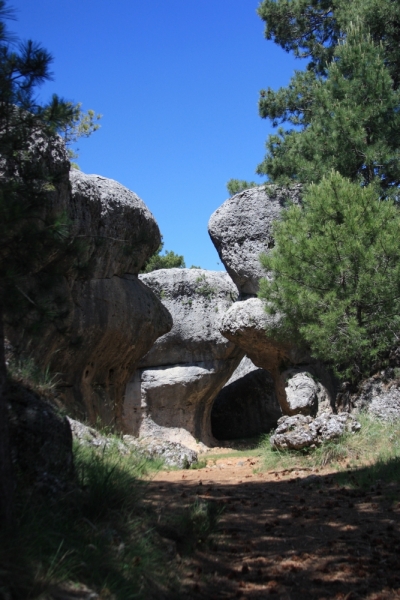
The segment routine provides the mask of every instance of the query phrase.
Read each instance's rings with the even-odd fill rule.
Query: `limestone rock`
[[[136,195],[115,181],[95,175],[86,175],[76,170],[70,172],[71,192],[65,199],[65,209],[72,221],[72,233],[84,240],[83,262],[88,262],[85,275],[74,270],[71,265],[66,265],[66,275],[56,288],[47,293],[46,302],[52,302],[57,313],[62,305],[64,315],[44,328],[39,338],[29,338],[25,331],[15,329],[7,333],[19,351],[29,348],[37,363],[55,373],[66,404],[73,415],[95,423],[99,417],[103,424],[122,426],[122,406],[126,383],[132,375],[140,358],[145,355],[156,339],[172,328],[172,318],[155,294],[138,279],[137,275],[142,265],[159,246],[160,234],[156,221],[145,205]],[[53,152],[59,152],[58,146]]]
[[[359,412],[365,412],[380,419],[390,421],[400,419],[400,384],[398,379],[394,378],[387,378],[383,372],[381,377],[378,375],[365,381],[361,386],[358,394],[354,395],[351,400],[352,408]]]
[[[256,436],[265,433],[276,427],[277,421],[282,413],[275,394],[274,383],[270,374],[263,369],[257,368],[248,357],[244,357],[235,372],[216,397],[212,408],[211,419],[213,436],[219,440],[237,439]]]
[[[307,352],[301,351],[293,345],[280,343],[273,339],[268,337],[265,330],[268,323],[275,322],[279,319],[279,315],[271,316],[266,313],[264,302],[256,297],[236,302],[222,317],[219,325],[222,335],[244,350],[255,365],[268,371],[274,380],[275,388],[275,393],[283,413],[289,415],[297,413],[311,414],[315,415],[320,408],[328,409],[334,398],[334,386],[329,374],[319,362],[313,361]],[[320,380],[316,384],[315,379]]]
[[[122,440],[116,440],[100,433],[93,428],[85,425],[75,420],[68,418],[72,433],[74,439],[84,446],[90,446],[96,448],[110,448],[117,449],[120,454],[125,455],[133,454],[137,456],[142,456],[148,459],[162,459],[166,466],[181,468],[188,468],[199,460],[196,452],[176,442],[166,442],[160,439],[152,438],[141,440],[128,435],[124,435]]]
[[[255,295],[258,291],[260,277],[265,276],[258,259],[261,253],[268,253],[274,246],[272,227],[274,221],[279,218],[282,208],[287,206],[288,202],[299,202],[301,189],[299,185],[293,187],[289,189],[273,185],[268,185],[246,190],[228,199],[211,216],[208,227],[210,236],[227,271],[237,286],[242,295]]]
[[[282,373],[282,377],[285,382],[285,387],[286,399],[288,406],[289,414],[300,414],[316,416],[319,407],[318,398],[320,390],[320,386],[313,378],[310,373],[302,370],[291,369]]]
[[[71,193],[70,205],[68,212],[74,224],[74,234],[85,236],[85,258],[90,264],[91,278],[108,278],[115,275],[138,274],[144,263],[158,248],[161,240],[158,226],[153,216],[142,200],[137,195],[114,180],[97,175],[87,175],[73,168],[70,173]]]
[[[342,413],[336,414],[328,413],[324,413],[315,419],[311,417],[300,414],[292,416],[284,416],[279,419],[278,426],[270,440],[272,447],[279,449],[289,449],[298,450],[308,447],[319,445],[323,442],[338,438],[346,432],[354,433],[360,430],[361,426],[359,422],[353,416],[348,413]]]
[[[141,361],[138,369],[127,385],[124,408],[124,427],[126,432],[138,436],[161,436],[172,441],[180,441],[195,450],[198,446],[198,441],[208,444],[212,443],[210,416],[213,400],[241,360],[243,353],[232,343],[219,334],[218,325],[219,316],[229,308],[237,296],[237,290],[227,274],[223,272],[213,272],[197,269],[162,269],[140,276],[140,280],[156,294],[173,318],[173,326],[170,332],[159,339]]]
[[[43,334],[40,348],[36,348],[36,356],[40,355],[42,364],[50,364],[53,372],[57,373],[58,386],[72,414],[93,423],[100,419],[103,424],[121,427],[122,406],[126,383],[134,372],[138,362],[158,337],[172,328],[172,317],[151,291],[136,276],[116,277],[108,279],[95,279],[84,282],[76,281],[70,290],[72,301],[68,319],[63,322],[65,329],[61,334],[50,326]]]

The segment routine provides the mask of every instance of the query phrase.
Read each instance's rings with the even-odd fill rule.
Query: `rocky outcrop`
[[[294,345],[279,343],[266,335],[266,326],[277,320],[279,316],[272,317],[265,312],[263,301],[257,298],[249,298],[235,303],[222,317],[219,325],[222,335],[243,349],[254,364],[270,373],[275,384],[275,393],[283,413],[289,415],[300,413],[315,416],[319,410],[327,410],[333,401],[335,393],[334,386],[330,376],[320,363],[311,360],[308,354],[297,349]]]
[[[391,421],[400,419],[400,387],[399,368],[394,368],[389,368],[364,381],[360,386],[358,393],[353,395],[347,394],[347,402],[344,402],[345,408],[356,412],[361,412],[369,414],[382,420]],[[339,399],[344,401],[344,398]]]
[[[81,261],[87,263],[91,279],[109,278],[126,274],[138,274],[144,263],[157,249],[160,243],[160,234],[158,226],[152,214],[142,200],[134,193],[115,181],[98,175],[87,175],[73,168],[70,173],[71,195],[68,212],[73,222],[73,234],[84,239]]]
[[[187,468],[198,461],[198,457],[197,453],[181,444],[149,438],[140,440],[128,435],[124,435],[123,438],[118,440],[113,437],[109,437],[100,433],[95,429],[87,426],[75,420],[68,418],[73,437],[79,444],[93,448],[117,450],[122,456],[131,455],[135,458],[144,458],[152,460],[162,460],[165,465],[170,467]]]
[[[126,384],[140,359],[149,350],[156,339],[172,328],[172,318],[155,294],[136,277],[143,264],[160,244],[160,232],[153,216],[139,197],[113,180],[72,170],[70,174],[71,191],[66,208],[72,222],[72,236],[83,241],[78,263],[85,268],[74,269],[71,259],[66,268],[66,275],[52,291],[54,308],[59,309],[60,300],[65,314],[44,328],[39,339],[30,339],[21,331],[9,331],[10,338],[18,348],[29,348],[38,363],[56,373],[65,404],[74,415],[93,422],[99,419],[105,424],[113,423],[121,427],[122,403]]]
[[[140,276],[140,280],[156,294],[173,318],[173,326],[170,332],[160,338],[140,362],[139,367],[129,382],[126,390],[123,416],[124,430],[136,436],[151,436],[182,443],[197,450],[199,441],[208,445],[213,443],[210,415],[213,400],[235,369],[243,356],[243,352],[221,335],[218,329],[219,316],[229,308],[237,296],[237,290],[227,274],[223,272],[212,272],[199,269],[163,269]]]
[[[300,450],[307,447],[314,447],[319,445],[324,442],[339,438],[342,435],[347,432],[354,433],[360,430],[361,426],[359,422],[353,416],[348,413],[342,413],[336,414],[328,413],[324,413],[314,419],[312,417],[299,414],[292,416],[284,416],[279,419],[277,428],[270,440],[272,447],[281,450],[291,449],[294,450]]]
[[[267,253],[274,247],[273,230],[273,222],[278,219],[283,208],[290,202],[299,203],[301,189],[299,185],[289,188],[285,188],[273,185],[268,185],[246,190],[228,199],[211,216],[208,226],[209,234],[227,271],[237,286],[242,296],[257,295],[260,277],[265,276],[259,261],[260,253]]]
[[[275,394],[275,387],[271,375],[263,369],[257,368],[248,357],[244,357],[235,372],[216,397],[212,408],[211,419],[213,436],[219,440],[228,440],[253,437],[265,433],[276,427],[277,422],[282,413]]]

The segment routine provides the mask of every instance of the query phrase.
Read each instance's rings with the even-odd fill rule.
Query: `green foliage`
[[[383,481],[398,481],[400,473],[400,432],[398,422],[386,422],[361,413],[358,417],[361,424],[361,430],[355,434],[347,432],[337,439],[322,444],[318,447],[305,449],[301,451],[289,450],[277,450],[272,448],[269,440],[269,436],[265,438],[261,448],[263,459],[263,469],[270,470],[287,470],[287,476],[294,476],[292,471],[330,466],[338,469],[339,472],[335,479],[339,482],[367,488],[373,482],[379,479]]]
[[[362,187],[345,179],[337,173],[332,173],[319,184],[310,186],[304,200],[304,207],[294,206],[283,212],[282,220],[275,224],[274,231],[276,246],[270,255],[261,257],[262,265],[273,277],[261,280],[260,297],[267,299],[267,312],[281,315],[269,329],[269,334],[279,339],[295,340],[308,346],[314,356],[330,363],[340,376],[355,380],[370,370],[395,341],[400,324],[400,246],[399,242],[400,212],[392,200],[380,200],[375,186]]]
[[[73,586],[75,595],[86,586],[97,593],[101,598],[145,599],[168,577],[165,569],[166,559],[154,536],[154,517],[140,505],[146,485],[140,479],[149,472],[150,463],[135,455],[123,456],[113,446],[100,450],[76,445],[75,450],[75,479],[64,494],[60,492],[56,499],[20,487],[16,501],[16,521],[12,537],[0,535],[1,582],[0,591],[5,597],[26,598],[63,597],[68,595],[62,585]]]
[[[57,387],[58,374],[51,373],[49,366],[48,366],[43,370],[38,367],[32,356],[24,357],[13,357],[8,361],[7,368],[9,376],[13,379],[33,389],[39,393],[44,393],[53,391]]]
[[[295,73],[288,87],[274,91],[270,88],[261,92],[259,107],[261,117],[271,119],[274,126],[289,123],[289,128],[280,127],[277,134],[271,135],[267,142],[267,155],[256,171],[276,182],[287,183],[291,181],[318,182],[333,169],[353,180],[360,179],[368,183],[379,177],[383,189],[400,184],[400,171],[398,151],[400,128],[399,104],[400,52],[396,42],[400,20],[400,6],[389,0],[357,0],[353,2],[317,0],[311,3],[304,0],[283,1],[265,0],[259,8],[259,14],[267,23],[266,36],[297,55],[310,58],[307,71]]]
[[[257,187],[258,184],[252,181],[248,181],[235,179],[230,179],[227,183],[226,185],[228,193],[232,196],[245,190],[250,188]]]
[[[103,116],[90,109],[85,113],[81,109],[82,103],[70,104],[73,114],[71,121],[65,124],[59,129],[59,133],[63,138],[66,145],[74,144],[82,137],[86,138],[99,129],[100,125],[98,122]],[[70,160],[78,158],[78,153],[70,148],[68,148],[68,152]],[[75,162],[71,162],[71,166],[78,169],[80,168]]]
[[[152,255],[144,266],[141,272],[146,273],[161,269],[180,268],[185,268],[185,261],[183,255],[178,255],[171,251],[166,250],[164,254],[161,254],[164,246],[162,241],[156,253]]]
[[[79,243],[71,239],[69,218],[57,207],[58,200],[57,185],[67,176],[62,160],[53,164],[50,149],[52,145],[62,151],[57,133],[75,129],[78,117],[78,106],[65,101],[54,95],[47,104],[39,104],[37,100],[37,87],[50,78],[51,55],[38,44],[29,40],[16,46],[3,37],[0,41],[0,154],[2,158],[2,176],[0,180],[0,321],[4,312],[11,323],[24,321],[32,328],[46,319],[54,320],[65,311],[64,298],[56,289],[58,280],[70,267],[79,252]],[[0,3],[0,19],[4,18],[5,2]],[[51,302],[49,292],[52,288],[53,292]]]

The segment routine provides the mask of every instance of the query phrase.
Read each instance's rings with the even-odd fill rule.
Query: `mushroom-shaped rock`
[[[138,274],[144,263],[158,248],[161,240],[158,226],[152,214],[142,200],[134,193],[116,181],[97,175],[87,175],[73,168],[70,173],[71,198],[68,212],[73,222],[74,234],[82,236],[85,242],[81,260],[88,262],[91,278],[107,278],[115,275]]]
[[[226,272],[214,272],[198,269],[162,269],[140,276],[140,280],[154,292],[172,315],[173,326],[170,332],[160,338],[140,362],[138,369],[127,385],[124,407],[124,427],[126,432],[139,436],[153,436],[181,443],[198,450],[196,439],[208,445],[213,443],[210,416],[213,400],[236,368],[244,353],[220,334],[218,327],[219,316],[229,308],[237,297],[237,289]]]
[[[134,372],[137,362],[149,350],[156,339],[172,328],[172,317],[153,292],[138,280],[137,274],[144,263],[160,244],[160,233],[155,219],[142,201],[132,192],[116,182],[96,175],[87,175],[74,170],[70,172],[71,192],[66,201],[65,209],[72,222],[72,235],[82,237],[83,247],[80,262],[86,263],[85,272],[74,270],[73,259],[66,266],[66,276],[48,293],[47,302],[54,301],[55,313],[61,305],[65,313],[43,329],[40,338],[29,338],[25,332],[18,329],[8,332],[17,349],[29,347],[39,365],[50,368],[51,372],[57,373],[58,386],[64,400],[74,415],[94,422],[100,419],[103,423],[121,425],[122,404],[126,383]]]
[[[329,375],[317,361],[313,362],[308,354],[297,349],[294,345],[280,343],[267,336],[266,329],[267,325],[278,320],[280,315],[270,316],[265,311],[265,305],[263,301],[257,298],[249,298],[235,303],[222,317],[220,321],[220,330],[223,336],[230,340],[243,349],[255,365],[269,371],[274,381],[276,396],[284,414],[289,415],[299,413],[315,415],[320,407],[318,401],[322,402],[323,409],[327,408],[333,395],[333,386]],[[315,378],[322,380],[316,384]]]
[[[266,433],[275,427],[282,413],[276,397],[274,381],[268,371],[256,367],[252,361],[246,356],[242,360],[235,372],[216,397],[212,408],[211,419],[213,435],[219,440],[227,440],[251,437]]]
[[[286,188],[273,185],[268,185],[246,190],[226,200],[211,216],[208,225],[209,234],[227,271],[237,286],[242,296],[257,295],[260,277],[265,276],[260,264],[259,259],[261,253],[267,253],[274,247],[273,230],[273,222],[279,218],[282,210],[289,202],[297,204],[300,200],[301,185],[297,185],[290,188]]]

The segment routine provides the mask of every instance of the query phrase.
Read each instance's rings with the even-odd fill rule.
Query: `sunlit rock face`
[[[243,356],[243,352],[221,335],[218,328],[219,318],[232,304],[237,297],[237,290],[227,273],[193,269],[163,269],[140,276],[140,281],[154,292],[172,316],[173,326],[170,332],[159,338],[152,348],[140,362],[138,369],[127,385],[123,417],[125,430],[139,436],[156,436],[197,448],[197,441],[211,446],[215,441],[211,432],[211,409],[215,397],[233,373]]]
[[[301,186],[297,185],[290,188],[268,185],[249,189],[235,195],[224,202],[210,217],[208,228],[209,234],[227,271],[237,286],[242,297],[257,295],[260,277],[265,276],[259,261],[260,254],[269,253],[274,246],[273,231],[273,222],[279,218],[282,210],[290,203],[300,203]]]
[[[272,185],[267,185],[247,190],[238,194],[227,200],[214,212],[209,221],[209,233],[221,259],[240,292],[239,300],[221,317],[220,328],[222,335],[241,348],[256,366],[269,372],[274,382],[274,392],[283,413],[289,415],[300,413],[306,415],[316,415],[318,411],[330,409],[335,393],[334,382],[321,364],[311,359],[307,352],[301,351],[292,343],[281,343],[266,335],[266,327],[279,320],[279,315],[271,316],[265,312],[265,303],[257,297],[260,278],[271,276],[262,269],[260,262],[260,254],[269,254],[274,247],[273,223],[280,218],[282,210],[290,204],[299,204],[301,200],[301,185],[288,188]]]

